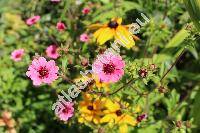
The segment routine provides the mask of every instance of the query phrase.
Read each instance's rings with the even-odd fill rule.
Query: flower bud
[[[89,63],[87,58],[82,58],[81,61],[81,65],[84,66],[88,66]]]
[[[143,115],[139,115],[137,118],[137,121],[140,122],[145,119],[147,118],[147,114],[141,114]]]
[[[158,91],[161,93],[167,93],[168,91],[165,87],[161,86],[158,88]]]
[[[143,78],[147,77],[148,72],[147,69],[143,68],[142,67],[139,71],[139,76]]]
[[[175,127],[181,128],[182,124],[182,121],[176,121],[175,125],[177,126]]]

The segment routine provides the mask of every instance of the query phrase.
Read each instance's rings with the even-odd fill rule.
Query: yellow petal
[[[114,112],[120,109],[120,105],[116,103],[113,103],[111,100],[107,99],[105,105],[108,109],[109,110],[111,111],[109,112]]]
[[[114,31],[114,30],[107,27],[108,28],[100,28],[104,30],[101,30],[101,32],[98,37],[97,40],[97,41],[101,46],[103,44],[107,41],[113,38],[115,32]]]
[[[103,32],[104,28],[101,28],[99,29],[93,34],[95,38],[96,40],[102,32]]]
[[[116,20],[119,26],[120,24],[121,26],[122,21],[122,18],[117,18],[117,20]]]
[[[135,109],[134,113],[138,113],[142,111],[141,107],[139,105],[135,107]]]
[[[93,24],[87,27],[88,29],[92,30],[100,28],[104,25],[98,23],[97,24]]]
[[[85,122],[84,121],[84,120],[81,116],[79,119],[78,117],[78,122],[81,123]]]
[[[127,133],[128,131],[128,126],[126,124],[122,124],[121,126],[120,124],[119,131],[121,133]]]
[[[87,109],[87,106],[83,106],[85,107],[80,108],[80,112],[82,113],[89,114],[93,113],[91,111]]]
[[[128,125],[129,124],[133,126],[136,126],[137,122],[134,118],[128,115],[127,114],[124,118],[124,123],[125,121]]]
[[[93,122],[96,124],[99,124],[100,122],[100,118],[97,116],[93,118]]]
[[[85,116],[84,119],[87,121],[92,121],[93,116],[91,115],[87,115],[89,116]]]
[[[116,32],[115,36],[116,40],[120,41],[122,44],[120,44],[126,47],[126,48],[130,48],[135,45],[135,43],[130,32],[124,27],[122,26],[118,26],[116,30]]]
[[[111,21],[115,21],[119,24],[117,25],[121,25],[122,21],[122,18],[112,18]]]
[[[102,118],[101,118],[100,122],[103,123],[114,123],[113,115],[112,114],[108,114],[106,115]]]

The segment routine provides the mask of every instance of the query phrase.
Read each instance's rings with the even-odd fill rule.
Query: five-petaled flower
[[[48,46],[46,50],[46,55],[51,58],[54,59],[56,59],[60,56],[58,52],[58,47],[57,46],[53,44],[53,45]]]
[[[60,120],[64,121],[68,121],[70,117],[71,118],[72,117],[74,113],[74,109],[73,106],[74,104],[70,102],[66,102],[66,104],[65,104],[63,109],[60,111],[59,110],[60,113],[56,115],[58,116]]]
[[[11,59],[15,61],[16,62],[21,61],[24,54],[24,49],[16,49],[18,50],[14,50],[11,54]]]
[[[58,73],[59,67],[57,66],[56,65],[54,60],[47,61],[44,57],[39,57],[38,59],[34,59],[32,62],[32,63],[29,67],[27,72],[26,73],[27,76],[33,80],[33,85],[37,85],[36,86],[43,84],[41,83],[44,83],[50,84],[51,83],[58,78]]]
[[[38,15],[36,16],[34,16],[26,20],[26,24],[30,26],[34,24],[40,20],[40,16]]]
[[[82,13],[86,15],[90,12],[90,8],[86,7],[82,9]]]
[[[125,66],[125,62],[123,61],[121,56],[113,54],[112,52],[105,52],[105,53],[97,57],[97,58],[93,64],[92,67],[93,72],[98,75],[99,79],[103,82],[116,82],[124,75],[124,71],[123,69]]]
[[[60,22],[58,22],[56,26],[56,27],[58,31],[62,31],[66,29],[66,27],[64,23]]]
[[[85,33],[84,33],[80,35],[80,41],[84,42],[88,42],[89,40],[89,36]]]

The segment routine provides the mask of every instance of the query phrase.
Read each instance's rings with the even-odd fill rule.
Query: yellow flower
[[[109,85],[110,84],[101,82],[97,76],[98,75],[90,75],[87,77],[82,77],[84,76],[75,79],[74,82],[77,83],[81,82],[85,82],[89,80],[90,78],[94,79],[87,85],[87,90],[93,90],[95,86],[99,91],[102,90],[103,90],[107,92],[109,91]]]
[[[121,25],[122,21],[122,18],[113,18],[111,21],[105,24],[93,24],[88,27],[90,29],[95,29],[99,28],[94,34],[95,39],[97,39],[97,42],[101,45],[105,43],[107,41],[113,38],[113,37],[118,41],[119,41],[122,46],[123,44],[126,48],[130,48],[135,45],[132,34],[128,31],[128,25]]]
[[[104,112],[105,116],[101,119],[101,123],[105,123],[105,122],[109,124],[111,127],[114,124],[120,125],[119,126],[120,133],[126,133],[128,130],[128,126],[126,125],[136,126],[137,122],[133,117],[123,111],[123,109],[120,105],[120,103],[116,101],[114,102],[108,99],[107,98],[105,105],[105,106],[107,109],[108,110],[104,110]],[[124,105],[127,106],[127,105],[128,104]]]
[[[101,82],[97,76],[98,75],[93,75],[94,81],[95,81],[95,85],[99,91],[100,90],[102,89],[105,90],[107,93],[109,90],[109,85],[110,84]]]
[[[102,110],[104,107],[104,100],[105,102],[104,98],[102,99],[101,99],[97,97],[92,97],[92,96],[88,94],[84,94],[84,100],[79,103],[79,106],[80,116],[78,120],[81,123],[92,122],[96,124],[99,124],[100,122],[100,120],[103,114]]]

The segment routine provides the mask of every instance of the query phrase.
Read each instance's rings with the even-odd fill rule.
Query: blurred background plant
[[[59,121],[51,109],[53,102],[55,102],[58,93],[62,90],[66,91],[71,86],[75,79],[80,77],[79,72],[91,69],[90,63],[92,64],[97,55],[109,47],[113,41],[106,42],[105,45],[97,45],[91,34],[87,29],[88,25],[93,24],[97,22],[106,23],[111,19],[115,17],[121,17],[123,20],[123,24],[130,24],[136,22],[136,18],[141,18],[140,13],[143,13],[150,18],[150,23],[143,27],[137,36],[141,39],[129,51],[121,46],[121,55],[126,63],[125,75],[120,82],[108,85],[111,92],[115,92],[121,85],[125,86],[108,98],[112,99],[117,97],[131,106],[130,112],[136,120],[142,120],[135,126],[129,126],[129,131],[134,132],[143,133],[148,132],[152,133],[163,132],[194,132],[198,133],[200,130],[200,114],[198,110],[200,105],[200,68],[199,52],[200,48],[199,43],[199,4],[199,0],[185,0],[186,7],[182,0],[156,0],[152,1],[148,0],[62,0],[59,2],[52,2],[49,0],[0,0],[0,110],[2,113],[6,110],[12,113],[12,117],[16,124],[13,126],[17,132],[23,133],[60,132],[58,133],[71,132],[118,132],[118,126],[111,128],[106,124],[78,124],[79,110],[75,106],[75,115],[71,120],[66,123]],[[59,68],[61,77],[50,85],[43,85],[39,87],[35,87],[26,75],[28,67],[34,57],[41,56],[48,58],[45,53],[46,48],[53,43],[59,47],[60,57],[55,61]],[[25,49],[25,54],[21,62],[14,62],[10,57],[12,51],[21,48]],[[39,14],[41,17],[40,21],[32,26],[26,25],[26,19]],[[56,29],[57,22],[63,22],[67,28],[61,32]],[[89,41],[81,41],[79,37],[84,33],[88,33]],[[5,132],[9,129],[5,126],[1,126],[0,132]],[[143,121],[141,116],[144,112],[148,117]],[[78,102],[82,97],[80,95],[75,101],[77,107]],[[196,27],[192,24],[186,6]],[[89,87],[97,90],[94,84]],[[85,8],[89,8],[89,11],[81,11]],[[130,79],[134,79],[134,81],[129,82]]]

